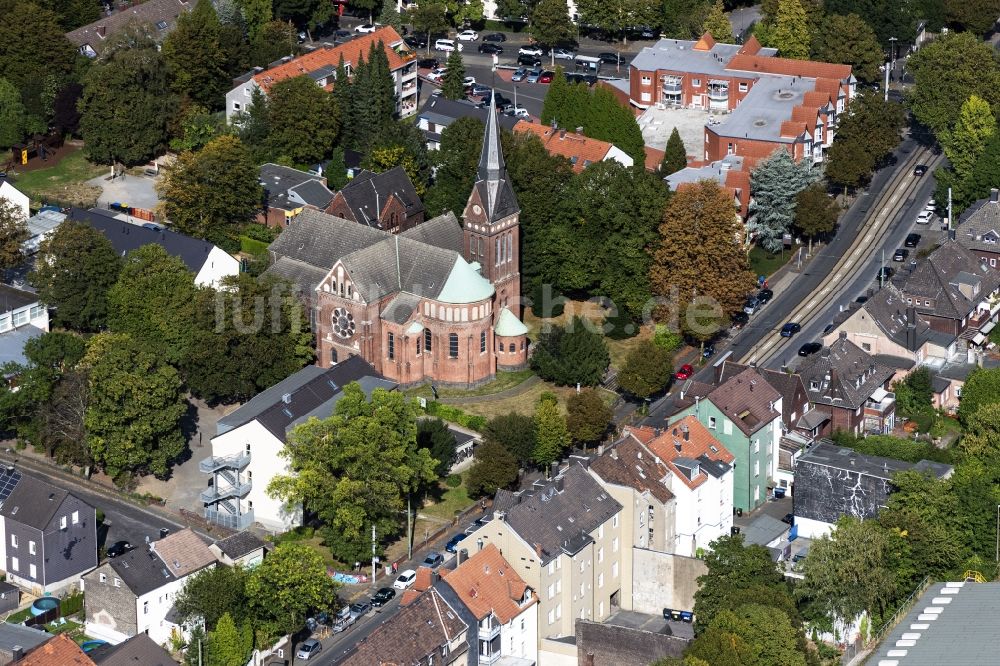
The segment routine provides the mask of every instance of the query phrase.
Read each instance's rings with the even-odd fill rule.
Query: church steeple
[[[486,126],[481,154],[477,172],[476,190],[480,193],[487,220],[490,224],[520,211],[516,198],[507,178],[505,163],[500,142],[500,132],[497,112],[495,105],[495,95],[491,95],[486,121]]]

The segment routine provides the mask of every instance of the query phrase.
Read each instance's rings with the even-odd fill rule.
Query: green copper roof
[[[501,311],[496,325],[494,327],[495,334],[502,337],[514,337],[526,335],[528,331],[527,327],[505,306]]]
[[[418,322],[414,320],[407,328],[405,332],[408,334],[413,335],[417,334],[423,331],[424,327]]]
[[[457,304],[472,303],[490,298],[495,292],[493,285],[481,275],[468,263],[463,258],[458,257],[447,279],[436,300],[446,303]]]

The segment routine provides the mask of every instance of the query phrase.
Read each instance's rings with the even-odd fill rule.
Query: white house
[[[27,363],[23,351],[26,342],[49,331],[49,316],[47,308],[40,302],[36,294],[0,284],[0,365],[11,362],[21,364]]]
[[[173,635],[187,635],[190,627],[178,623],[173,607],[174,601],[191,576],[202,570],[216,565],[216,558],[205,542],[190,529],[184,529],[149,544],[147,548],[139,548],[112,559],[82,577],[82,586],[85,593],[86,632],[88,636],[117,644],[143,632],[160,645],[166,644]]]
[[[67,217],[65,213],[55,210],[46,209],[27,219],[26,224],[29,236],[22,244],[22,252],[26,257],[37,253],[41,243],[49,237]]]
[[[357,381],[368,396],[376,388],[394,389],[396,385],[384,379],[360,357],[355,356],[327,369],[310,365],[264,391],[217,422],[217,434],[212,440],[212,455],[200,462],[200,471],[212,476],[211,485],[201,493],[207,521],[241,531],[256,522],[273,531],[283,532],[302,523],[302,509],[267,495],[266,489],[273,477],[290,473],[287,459],[280,455],[285,446],[287,435],[296,426],[312,417],[325,418],[331,415],[345,385]]]
[[[26,220],[30,217],[29,197],[20,191],[9,181],[5,178],[0,177],[0,198],[5,199],[19,208],[21,212],[23,219]]]

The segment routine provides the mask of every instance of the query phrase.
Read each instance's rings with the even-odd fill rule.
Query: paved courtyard
[[[102,189],[102,193],[98,198],[98,204],[105,205],[116,202],[130,206],[150,210],[155,210],[160,201],[155,190],[156,179],[146,176],[128,174],[113,181],[107,179],[109,175],[105,174],[86,182]]]
[[[636,119],[642,131],[645,144],[661,150],[664,149],[672,130],[676,127],[689,156],[698,159],[704,159],[704,127],[711,117],[708,112],[702,110],[668,107],[662,110],[651,106]]]

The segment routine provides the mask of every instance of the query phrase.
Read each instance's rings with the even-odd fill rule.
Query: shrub
[[[445,480],[446,485],[451,488],[456,488],[460,486],[462,482],[461,476],[457,474],[450,474]]]
[[[615,340],[622,340],[631,338],[638,334],[640,327],[631,317],[624,313],[613,317],[608,317],[604,319],[604,333],[606,337]]]
[[[481,432],[485,429],[487,421],[485,417],[469,414],[456,407],[435,401],[429,401],[425,410],[427,414],[431,415],[476,431]]]
[[[670,329],[665,324],[657,324],[655,328],[655,333],[653,339],[654,343],[668,352],[672,352],[679,348],[683,343],[683,337],[678,333]]]
[[[558,318],[564,313],[565,305],[565,300],[561,293],[556,289],[548,285],[540,284],[531,291],[532,312],[536,317],[543,318]],[[551,287],[546,291],[546,286]]]

